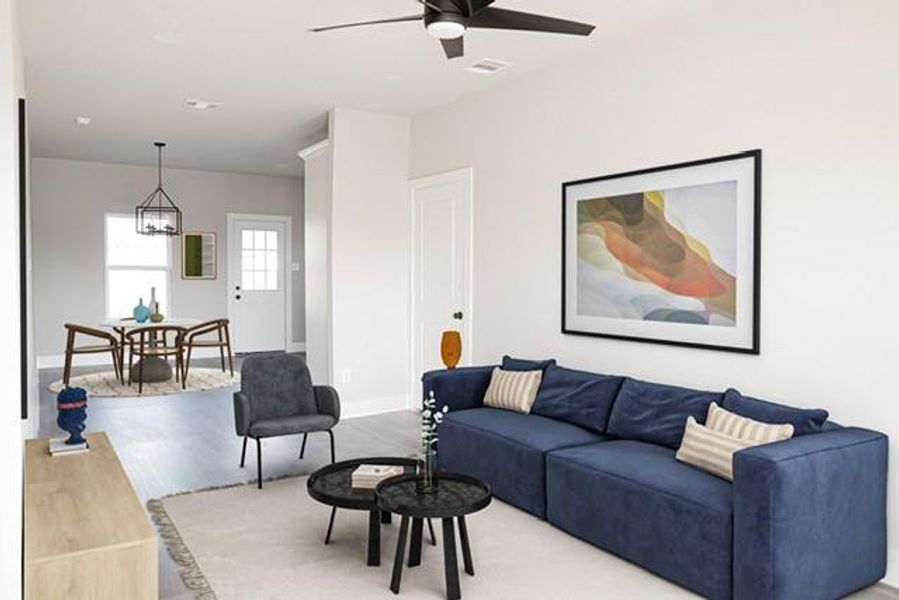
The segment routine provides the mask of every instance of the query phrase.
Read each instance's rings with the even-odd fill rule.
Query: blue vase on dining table
[[[151,314],[150,308],[143,304],[143,300],[144,299],[140,298],[139,303],[133,310],[133,316],[134,320],[138,323],[144,323],[150,318]]]

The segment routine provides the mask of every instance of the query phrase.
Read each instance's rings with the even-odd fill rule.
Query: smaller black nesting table
[[[349,460],[330,464],[314,472],[307,480],[307,491],[312,498],[324,504],[332,507],[329,523],[324,543],[329,545],[337,508],[365,511],[369,511],[369,532],[367,558],[367,566],[380,566],[380,525],[391,523],[390,512],[379,509],[375,489],[360,489],[352,487],[352,473],[359,465],[368,464],[391,466],[403,466],[406,473],[415,473],[416,460],[409,458],[387,457],[372,457]],[[435,544],[433,528],[431,528],[432,543]]]
[[[474,477],[450,473],[440,473],[435,476],[438,490],[433,494],[417,494],[416,489],[416,474],[408,474],[391,478],[380,483],[376,489],[380,510],[402,516],[390,588],[395,594],[399,594],[406,544],[411,519],[412,527],[408,562],[409,568],[420,565],[424,519],[442,518],[443,545],[447,600],[457,600],[461,598],[455,539],[455,520],[458,525],[465,571],[473,577],[474,571],[465,516],[483,509],[490,504],[492,497],[490,486]]]

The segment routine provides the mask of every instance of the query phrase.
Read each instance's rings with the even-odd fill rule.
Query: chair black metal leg
[[[262,461],[261,438],[255,438],[257,447],[257,485],[258,489],[262,490]]]
[[[435,533],[433,526],[432,520],[428,517],[427,522],[428,526],[431,540],[431,545],[436,547],[437,543]]]
[[[368,549],[367,566],[380,566],[380,511],[376,509],[369,512],[369,530]]]
[[[381,524],[390,524],[392,521],[392,516],[390,512],[388,511],[381,511]]]
[[[414,567],[419,566],[421,563],[423,528],[423,519],[419,518],[413,518],[412,525],[410,547],[408,561],[408,567]]]
[[[336,507],[332,507],[331,515],[330,516],[329,523],[324,543],[327,546],[330,542],[331,536],[335,519],[336,512],[337,508]]]
[[[397,545],[390,587],[391,591],[395,594],[399,594],[403,566],[405,551],[406,539],[408,535],[409,523],[409,517],[404,515],[401,520],[401,525]]]
[[[299,459],[303,459],[306,445],[307,438],[308,434],[304,432],[301,448],[299,455]]]
[[[241,455],[240,468],[244,468],[245,464],[245,458],[247,446],[248,437],[244,435],[243,440],[242,451]]]
[[[458,525],[463,557],[463,562],[466,573],[471,576],[474,576],[474,570],[467,529],[465,518],[463,515],[458,518]]]
[[[331,462],[332,464],[336,462],[335,459],[335,444],[333,431],[329,430],[328,429],[328,433],[330,438],[330,444]]]
[[[456,548],[454,529],[454,520],[451,518],[442,518],[442,525],[446,587],[446,594],[447,600],[460,600],[461,596],[458,571]]]

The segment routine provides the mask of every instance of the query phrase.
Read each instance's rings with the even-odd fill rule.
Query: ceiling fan
[[[534,14],[498,8],[491,6],[495,0],[417,0],[423,7],[423,13],[410,16],[313,28],[311,32],[321,32],[339,29],[390,23],[422,21],[429,34],[440,40],[448,59],[458,58],[464,55],[464,34],[469,29],[499,29],[588,36],[595,30],[593,25]]]

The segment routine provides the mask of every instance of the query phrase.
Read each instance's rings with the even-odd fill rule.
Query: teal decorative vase
[[[140,298],[139,303],[133,310],[133,316],[136,322],[143,323],[147,321],[151,317],[151,312],[149,308],[143,304],[143,300],[144,299]]]

